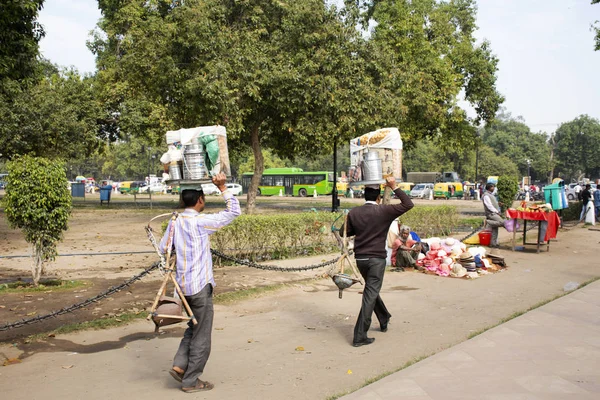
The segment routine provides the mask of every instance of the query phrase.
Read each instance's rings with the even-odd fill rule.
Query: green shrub
[[[399,218],[402,223],[407,225],[422,238],[437,236],[449,236],[459,224],[460,220],[459,214],[455,206],[416,206],[407,213],[403,215]]]
[[[340,213],[320,212],[306,212],[300,213],[265,215],[242,215],[234,220],[231,224],[211,235],[211,248],[240,259],[248,259],[254,261],[289,258],[340,251],[331,229],[332,224],[339,228],[343,220]],[[459,215],[455,206],[438,206],[434,207],[416,207],[400,218],[402,223],[407,224],[423,238],[433,236],[446,236],[452,233],[460,222]],[[162,232],[166,230],[168,219],[162,223]]]
[[[511,176],[503,175],[498,178],[497,188],[498,192],[498,200],[500,204],[501,210],[504,213],[507,209],[511,207],[514,200],[519,190],[519,185],[517,179]]]
[[[580,217],[582,209],[583,206],[581,202],[569,202],[568,208],[561,210],[558,211],[560,216],[561,214],[563,219],[565,221],[578,221]]]
[[[333,251],[338,248],[335,239],[331,233],[331,224],[338,215],[327,212],[307,212],[296,214],[254,215],[243,215],[235,219],[233,223],[221,229],[211,236],[211,247],[225,253],[252,260],[271,259],[278,259],[324,253]]]
[[[66,230],[71,209],[71,195],[68,190],[68,185],[64,165],[60,162],[28,156],[23,156],[7,163],[8,174],[6,192],[3,202],[8,222],[11,227],[22,229],[26,241],[33,246],[32,263],[32,276],[35,287],[45,271],[46,264],[54,260],[57,253],[56,245],[62,238],[63,231]]]

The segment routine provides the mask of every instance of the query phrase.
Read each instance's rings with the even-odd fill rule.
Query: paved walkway
[[[600,399],[600,280],[583,288],[489,330],[474,338],[437,354],[342,398],[346,400],[409,400],[465,400],[472,399],[509,400]]]

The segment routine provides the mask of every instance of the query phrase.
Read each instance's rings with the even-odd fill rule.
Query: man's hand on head
[[[391,176],[386,178],[386,185],[392,189],[393,190],[397,189],[396,188],[396,182],[395,177]]]
[[[214,183],[221,192],[224,192],[226,189],[225,183],[227,178],[225,174],[221,172],[213,176],[212,179],[213,185]]]

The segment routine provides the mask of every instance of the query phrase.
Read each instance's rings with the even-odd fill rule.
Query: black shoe
[[[388,328],[389,318],[385,323],[381,324],[380,329],[381,327],[381,332],[387,332]]]
[[[358,342],[354,342],[353,341],[352,346],[357,347],[363,346],[364,345],[368,345],[374,342],[375,340],[375,338],[366,338],[365,340]]]

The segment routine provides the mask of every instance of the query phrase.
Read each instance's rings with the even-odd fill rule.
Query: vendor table
[[[532,212],[520,211],[513,209],[507,209],[506,214],[507,218],[519,220],[523,220],[523,245],[537,245],[537,253],[539,253],[541,244],[547,244],[547,251],[549,251],[550,239],[556,239],[558,228],[560,224],[560,219],[558,215],[555,211],[549,212]],[[527,221],[540,221],[540,226],[538,230],[538,238],[537,243],[526,243]],[[513,251],[515,250],[516,232],[516,228],[513,231]],[[542,225],[543,221],[547,223],[545,233],[543,238],[541,237],[543,232]]]

